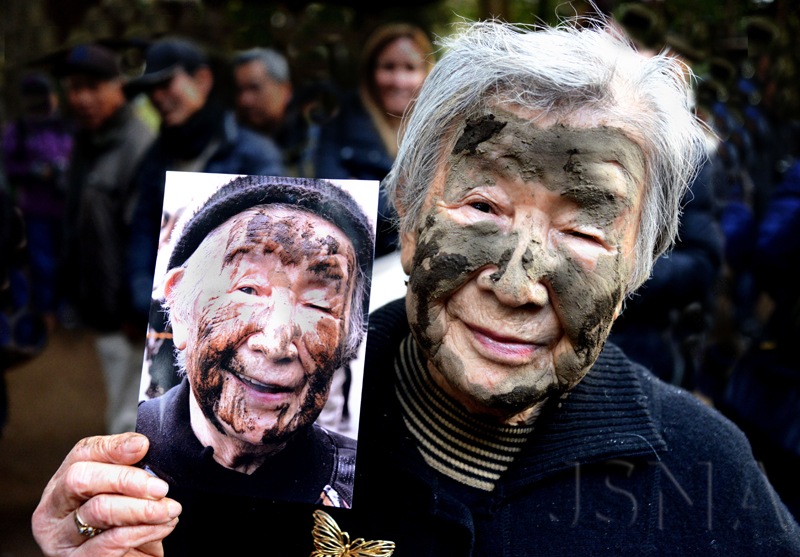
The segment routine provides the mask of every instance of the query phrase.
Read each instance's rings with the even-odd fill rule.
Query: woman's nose
[[[503,304],[510,307],[518,307],[528,304],[532,304],[539,307],[545,306],[549,302],[550,294],[546,282],[548,257],[540,242],[530,242],[517,246],[512,256],[503,268],[491,267],[482,271],[478,278],[479,287],[492,291]]]
[[[297,341],[301,334],[300,326],[297,324],[295,307],[291,300],[277,292],[273,292],[271,309],[262,313],[259,318],[259,330],[247,338],[248,347],[252,350],[260,352],[274,362],[291,362],[298,358]]]

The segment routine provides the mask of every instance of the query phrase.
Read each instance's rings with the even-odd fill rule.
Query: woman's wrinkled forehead
[[[633,210],[642,198],[646,177],[646,159],[640,142],[635,140],[636,133],[599,115],[592,113],[553,117],[504,103],[502,107],[493,105],[486,108],[478,115],[467,119],[453,131],[451,150],[440,153],[438,167],[420,210],[415,216],[414,229],[423,225],[422,218],[435,200],[459,195],[472,188],[492,183],[498,177],[541,183],[552,191],[560,191],[567,197],[586,198],[585,192],[598,199],[602,197],[615,198],[615,203]],[[607,187],[616,182],[612,174],[621,174],[623,187]]]
[[[339,228],[317,215],[283,205],[276,204],[253,207],[234,216],[211,232],[202,242],[195,255],[201,255],[205,261],[214,260],[221,269],[233,263],[243,255],[252,252],[258,254],[274,253],[280,257],[283,264],[298,265],[302,260],[338,255],[345,256],[351,269],[355,262],[355,253],[351,242]]]
[[[566,190],[591,184],[591,168],[607,163],[616,165],[622,170],[628,191],[618,192],[632,203],[637,197],[645,178],[645,160],[641,147],[620,128],[581,119],[569,119],[553,122],[532,121],[497,107],[490,107],[481,115],[467,120],[448,158],[448,166],[453,169],[467,165],[481,166],[501,174],[516,176],[527,182],[539,181],[550,190]]]

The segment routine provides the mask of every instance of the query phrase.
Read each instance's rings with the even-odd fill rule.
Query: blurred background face
[[[286,108],[291,98],[292,89],[290,83],[279,83],[270,78],[263,64],[257,60],[238,65],[233,72],[237,90],[236,103],[240,118],[246,124],[258,129],[274,129],[279,128],[283,120]]]
[[[102,127],[126,102],[121,80],[105,80],[86,74],[74,74],[66,77],[64,82],[67,100],[72,111],[82,127],[90,131],[95,131]]]
[[[194,75],[190,75],[181,69],[171,78],[161,83],[155,85],[149,90],[148,95],[161,116],[163,125],[167,127],[179,126],[187,122],[189,118],[205,105],[211,88],[211,76],[209,68],[200,68]]]
[[[416,90],[423,82],[427,74],[425,64],[424,55],[410,38],[402,37],[392,42],[381,51],[377,58],[374,77],[376,94],[381,107],[388,113],[397,117],[401,116],[412,99]]]

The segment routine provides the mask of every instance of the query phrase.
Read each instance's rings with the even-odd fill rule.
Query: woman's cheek
[[[598,262],[601,256],[615,255],[616,249],[607,247],[594,240],[566,233],[557,232],[555,242],[558,251],[563,248],[568,257],[575,261],[580,267],[588,272],[594,272],[597,268]]]
[[[341,338],[342,321],[329,316],[316,317],[312,315],[307,318],[302,329],[304,331],[302,336],[304,345],[308,354],[318,368],[327,368],[333,363]]]
[[[561,250],[562,263],[553,277],[553,288],[557,296],[560,316],[565,333],[571,344],[573,351],[579,356],[578,367],[584,367],[592,363],[602,349],[606,337],[624,293],[624,282],[621,270],[622,259],[619,254],[598,257],[593,270],[586,269],[581,263],[565,250]]]

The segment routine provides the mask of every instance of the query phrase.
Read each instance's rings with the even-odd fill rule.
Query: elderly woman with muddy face
[[[426,80],[411,113],[395,165],[384,183],[399,213],[403,268],[409,276],[407,296],[373,313],[370,318],[356,483],[352,510],[330,513],[351,536],[395,541],[398,555],[671,555],[714,550],[727,555],[800,554],[800,531],[753,459],[747,440],[731,423],[684,392],[665,385],[605,340],[625,298],[647,279],[655,259],[669,247],[677,233],[681,198],[702,159],[703,132],[690,110],[683,66],[667,56],[642,57],[606,26],[526,29],[494,23],[477,23],[445,42],[448,51]],[[257,520],[226,505],[226,518],[241,533],[279,523],[281,536],[269,540],[276,554],[297,554],[313,540],[320,555],[348,538],[324,541],[332,529],[312,528],[311,510],[261,508]],[[164,547],[187,553],[209,547],[208,535],[199,544],[189,535],[215,523],[202,517],[219,503],[193,501]],[[138,443],[135,438],[107,438],[77,449],[67,460],[99,460],[102,447],[119,460],[119,445]],[[35,518],[35,531],[40,535],[53,495],[74,493],[74,487],[57,476]],[[153,541],[173,527],[164,514],[159,526],[149,526]],[[113,515],[96,515],[97,527],[114,526]],[[75,495],[59,516],[67,516],[83,499]],[[130,464],[146,449],[123,454]],[[75,538],[73,523],[63,529]]]
[[[476,74],[474,80],[430,78],[410,119],[398,162],[385,182],[401,215],[402,263],[409,278],[406,308],[413,337],[425,361],[425,368],[437,386],[472,413],[492,415],[507,424],[532,424],[545,401],[574,387],[594,364],[625,298],[647,279],[655,259],[668,248],[677,230],[680,197],[692,177],[700,158],[701,131],[685,104],[687,99],[674,64],[662,57],[649,63],[601,34],[592,36],[597,49],[614,48],[613,54],[596,52],[597,61],[569,54],[575,35],[528,35],[529,43],[507,44],[510,53],[526,46],[537,59],[524,68],[506,68],[506,58],[478,59],[496,38],[496,32],[476,33],[461,44],[435,76]],[[493,72],[477,72],[469,66],[491,64]],[[661,73],[671,72],[672,79],[656,79]]]

